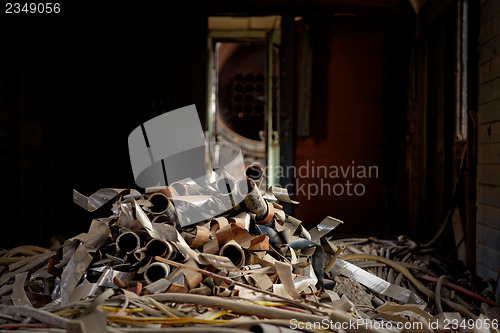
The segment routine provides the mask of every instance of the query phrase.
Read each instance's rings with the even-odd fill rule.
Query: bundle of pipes
[[[261,332],[287,331],[285,327],[311,329],[336,329],[323,323],[347,325],[355,320],[359,328],[369,332],[383,332],[383,329],[370,329],[370,325],[381,320],[387,323],[402,322],[424,323],[429,331],[442,329],[442,318],[461,320],[466,317],[492,324],[482,313],[486,310],[460,304],[455,297],[441,297],[443,290],[450,286],[427,266],[422,266],[422,257],[417,257],[418,244],[406,239],[387,241],[372,239],[333,239],[335,229],[343,222],[328,216],[314,228],[306,230],[300,221],[284,212],[279,202],[299,203],[290,199],[286,190],[272,186],[263,194],[259,188],[264,174],[259,166],[249,166],[246,171],[246,179],[236,180],[223,170],[215,172],[209,189],[202,189],[194,182],[188,179],[169,186],[146,189],[145,195],[133,190],[101,189],[88,198],[75,191],[74,202],[92,212],[114,198],[111,216],[93,220],[88,232],[69,239],[57,250],[51,251],[35,247],[22,247],[5,252],[0,259],[0,308],[0,327],[32,329],[44,328],[83,331],[129,330],[130,325],[153,324],[178,325],[225,325],[219,331],[243,332],[248,329]],[[440,289],[433,293],[422,281],[437,283]],[[436,299],[437,308],[423,309],[428,299]],[[412,273],[416,270],[423,271],[425,280],[418,280]],[[498,304],[484,297],[480,300],[494,309]],[[209,215],[221,207],[226,209],[223,213]],[[197,215],[189,214],[193,207],[198,208]],[[454,313],[443,312],[443,305]],[[203,331],[209,332],[211,327],[203,327]]]

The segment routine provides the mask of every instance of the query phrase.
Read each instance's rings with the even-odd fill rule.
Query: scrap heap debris
[[[262,174],[254,165],[244,180],[229,185],[215,181],[212,187],[204,190],[188,179],[166,187],[149,188],[144,195],[135,190],[101,189],[88,198],[74,191],[74,201],[91,212],[114,199],[111,217],[93,219],[88,232],[71,238],[55,251],[33,246],[24,246],[0,252],[0,330],[70,332],[252,332],[329,331],[396,332],[433,331],[494,332],[498,326],[498,304],[460,281],[454,281],[443,262],[437,259],[427,250],[403,236],[393,241],[370,238],[358,239],[335,239],[333,230],[343,222],[328,216],[314,228],[307,231],[299,220],[284,213],[280,202],[295,203],[284,189],[273,187],[263,194],[259,190]],[[222,215],[193,224],[180,223],[184,211],[194,205],[208,217],[213,203],[247,192],[241,202]]]

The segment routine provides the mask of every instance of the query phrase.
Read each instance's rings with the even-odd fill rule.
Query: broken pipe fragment
[[[247,193],[244,199],[243,198],[243,203],[247,209],[251,212],[256,214],[256,222],[260,224],[265,224],[271,221],[274,215],[274,206],[270,203],[264,200],[257,186],[253,180],[249,178],[247,178],[238,182],[238,190],[240,194]]]
[[[193,233],[183,233],[183,235],[186,241],[191,248],[199,248],[205,245],[208,241],[210,237],[210,231],[207,227],[201,226],[195,226],[195,227],[192,232]]]
[[[245,255],[244,251],[240,245],[234,240],[231,240],[225,244],[224,245],[221,249],[219,254],[222,256],[229,258],[234,265],[239,268],[245,264]]]
[[[159,192],[155,192],[147,199],[154,205],[149,209],[153,215],[165,215],[170,221],[174,221],[179,222],[179,213],[169,198],[163,193]]]
[[[176,256],[177,252],[175,245],[168,241],[164,241],[160,239],[151,239],[146,245],[146,249],[149,256],[152,257],[159,256],[164,257],[168,259],[174,258]]]
[[[256,184],[258,188],[259,187],[263,180],[264,176],[264,172],[262,168],[257,164],[251,164],[253,165],[249,165],[246,169],[245,174],[248,178],[253,180]]]
[[[118,253],[126,254],[137,250],[140,248],[140,239],[139,237],[136,233],[132,232],[125,232],[118,236],[117,240],[116,241],[116,248]]]
[[[159,280],[165,278],[169,275],[170,271],[170,266],[165,263],[159,262],[155,262],[150,265],[149,266],[144,273],[144,277],[147,283],[150,284]]]

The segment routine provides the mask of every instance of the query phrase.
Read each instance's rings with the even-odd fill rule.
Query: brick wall
[[[479,68],[478,147],[477,224],[477,274],[482,277],[490,277],[496,279],[500,266],[500,0],[482,0],[480,10],[479,59]],[[500,287],[497,287],[497,299],[500,299]]]

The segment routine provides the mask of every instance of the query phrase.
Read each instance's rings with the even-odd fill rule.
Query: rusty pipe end
[[[156,192],[151,195],[150,195],[148,199],[152,204],[153,205],[150,209],[151,213],[155,215],[162,214],[166,212],[169,207],[169,205],[173,205],[172,204],[169,199],[164,193],[160,192]]]
[[[259,183],[262,181],[264,174],[264,172],[260,165],[256,164],[252,164],[247,167],[245,171],[245,175],[249,178],[253,180],[257,183]]]
[[[159,239],[152,239],[146,244],[146,248],[150,257],[160,256],[169,259],[175,256],[176,253],[176,249],[172,243],[168,241],[164,241]]]
[[[144,273],[144,277],[147,283],[150,284],[163,278],[166,278],[170,273],[170,266],[164,263],[160,262],[154,262],[148,267]]]
[[[239,268],[245,264],[245,255],[244,251],[240,245],[236,242],[234,240],[230,240],[232,241],[227,242],[221,249],[219,254],[226,257],[231,260],[235,266]]]
[[[274,215],[274,207],[270,202],[266,202],[267,208],[266,214],[264,215],[257,215],[256,217],[257,221],[255,221],[259,224],[266,224],[270,222],[273,219]]]
[[[168,247],[165,241],[158,239],[151,239],[146,245],[146,247],[148,255],[152,257],[159,256],[163,257],[168,251]]]

